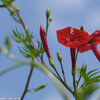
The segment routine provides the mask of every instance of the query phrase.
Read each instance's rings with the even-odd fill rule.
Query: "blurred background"
[[[51,16],[53,17],[53,21],[51,23],[48,31],[48,35],[47,40],[48,38],[48,43],[51,55],[55,62],[56,66],[56,67],[61,74],[61,71],[59,63],[57,60],[57,56],[56,54],[58,50],[61,54],[62,54],[64,70],[66,74],[66,80],[71,87],[72,83],[71,68],[71,63],[70,52],[69,48],[63,46],[57,42],[56,30],[62,29],[69,26],[74,27],[79,29],[83,24],[85,31],[89,32],[91,34],[96,30],[100,30],[100,0],[15,0],[14,5],[20,7],[20,9],[21,15],[24,21],[27,25],[29,30],[33,33],[35,37],[33,41],[36,43],[37,38],[38,39],[40,40],[39,30],[41,23],[45,29],[46,25],[46,20],[45,13],[47,8],[50,8],[51,12]],[[21,97],[22,93],[24,90],[28,74],[29,74],[30,67],[24,67],[24,66],[20,68],[12,71],[2,76],[0,76],[0,97]],[[44,73],[39,70],[35,68],[33,73],[29,87],[29,89],[33,89],[44,83],[48,83],[47,87],[42,90],[38,92],[32,93],[34,94],[27,93],[24,100],[63,100],[62,96],[56,87],[48,77]],[[7,9],[3,8],[1,9],[0,10],[0,45],[5,46],[5,38],[7,34],[11,36],[12,30],[17,28],[23,30],[21,26],[12,19]],[[82,66],[83,64],[87,64],[87,67],[88,71],[89,71],[96,68],[100,69],[100,64],[98,60],[96,58],[91,50],[89,51],[81,54],[79,53],[77,64],[78,66]],[[17,63],[13,61],[12,61],[5,56],[5,55],[1,53],[0,56],[0,71],[9,67],[15,64]],[[16,43],[15,41],[11,39],[12,44],[13,46],[11,52],[13,54],[17,57],[22,58],[20,59],[25,59],[20,53],[18,50],[18,46],[22,46],[21,45]],[[94,94],[90,96],[88,100],[100,100],[99,97],[100,90],[97,90]],[[49,65],[48,62],[46,54],[44,59],[45,59],[46,63],[52,71],[52,69]],[[66,91],[71,99],[72,100],[74,100],[73,96],[67,91]],[[100,45],[98,45],[99,51],[100,49]]]

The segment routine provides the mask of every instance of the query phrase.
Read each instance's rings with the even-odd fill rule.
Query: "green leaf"
[[[97,75],[98,73],[100,73],[100,71],[97,71],[98,69],[95,69],[88,72],[87,74],[86,71],[83,70],[80,70],[80,74],[83,78],[84,79],[84,83],[83,84],[87,85],[92,83],[100,82],[100,77],[99,77],[100,75],[97,76],[94,76]],[[95,72],[96,71],[96,72]]]
[[[13,34],[14,35],[11,35],[14,40],[18,43],[25,43],[30,41],[30,39],[32,39],[34,37],[33,34],[28,33],[24,35],[24,33],[20,30],[19,32],[18,29],[14,30],[12,30]]]
[[[38,46],[37,51],[37,55],[41,55],[40,54],[45,52],[44,48],[43,47],[41,42],[37,40]]]
[[[90,71],[87,73],[87,77],[88,76],[93,72],[99,69],[95,69]]]
[[[99,73],[100,73],[100,71],[98,71],[94,73],[89,76],[89,78],[90,78],[95,75]]]
[[[47,86],[47,84],[43,84],[41,85],[35,89],[28,89],[27,92],[33,93],[39,91],[43,89]]]

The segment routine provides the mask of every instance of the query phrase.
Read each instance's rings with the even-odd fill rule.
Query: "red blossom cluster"
[[[88,32],[83,31],[75,28],[69,27],[59,30],[57,30],[57,36],[58,42],[67,47],[70,47],[71,56],[72,64],[72,69],[75,70],[75,60],[76,62],[75,53],[76,53],[75,50],[78,49],[79,49],[79,51],[80,53],[85,52],[91,50],[92,50],[95,55],[100,62],[100,52],[97,47],[98,44],[100,44],[100,30],[95,31],[92,35],[89,35]]]
[[[70,47],[71,58],[72,64],[72,70],[75,70],[76,62],[76,55],[75,57],[76,53],[77,48],[78,49],[80,53],[86,52],[87,51],[92,50],[95,55],[100,62],[100,52],[97,47],[98,44],[100,44],[100,30],[95,31],[92,35],[89,35],[88,32],[74,28],[70,27],[66,27],[66,28],[58,30],[57,31],[57,36],[58,42],[67,47]],[[45,50],[48,57],[49,58],[51,58],[47,43],[46,34],[44,29],[42,25],[40,27],[40,34],[43,46]]]

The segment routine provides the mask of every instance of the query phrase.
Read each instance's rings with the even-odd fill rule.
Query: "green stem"
[[[21,64],[27,64],[27,61],[24,61],[18,58],[17,58],[14,56],[6,49],[1,46],[0,45],[0,50],[7,56],[11,59],[15,61],[20,63]]]
[[[64,80],[65,84],[66,82],[66,80],[64,71],[62,63],[62,61],[60,61],[60,63],[61,67]]]
[[[67,83],[64,82],[60,76],[58,72],[54,66],[53,68],[58,76],[62,84],[73,94],[74,97],[74,93],[73,92],[67,84]]]
[[[81,79],[81,76],[80,76],[77,82],[77,88]]]
[[[34,66],[36,66],[48,75],[53,81],[59,89],[64,97],[64,100],[69,100],[69,99],[64,88],[62,86],[58,81],[56,77],[46,68],[45,67],[44,65],[38,62],[35,62],[34,60]],[[61,82],[65,84],[64,86],[68,87],[67,86],[63,81]],[[70,90],[69,87],[68,89]],[[73,93],[73,92],[72,91],[72,93]]]
[[[46,36],[47,34],[49,25],[48,22],[48,17],[46,20]]]
[[[23,94],[22,92],[21,100],[24,100],[24,98],[27,92],[28,88],[32,75],[34,67],[32,63],[30,70],[29,74],[25,87]],[[34,61],[32,57],[32,62]]]
[[[76,94],[76,88],[75,79],[75,75],[73,75],[73,83],[74,91]]]

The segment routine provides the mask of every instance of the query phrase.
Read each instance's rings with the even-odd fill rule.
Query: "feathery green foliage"
[[[16,1],[14,0],[1,0],[4,4],[7,8],[13,1]]]
[[[86,65],[84,70],[80,70],[80,75],[83,77],[84,81],[85,86],[86,85],[91,83],[100,82],[100,75],[98,75],[100,72],[100,71],[96,71],[99,69],[96,69],[92,70],[87,73],[86,74],[87,69],[86,71]]]
[[[43,89],[47,86],[47,84],[43,84],[38,87],[34,89],[28,89],[27,92],[33,93],[39,91]]]

